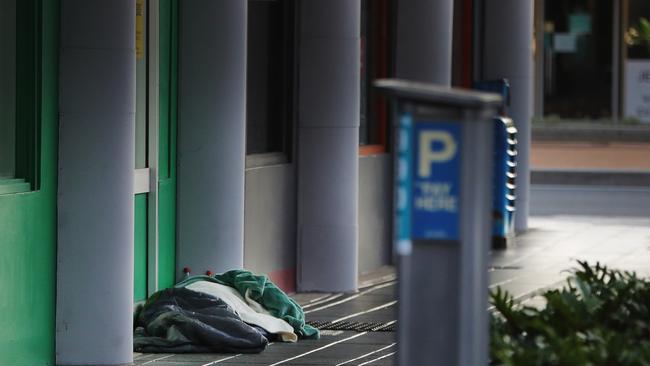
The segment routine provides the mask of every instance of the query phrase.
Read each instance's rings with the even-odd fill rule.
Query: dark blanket
[[[233,310],[225,303],[216,297],[182,288],[173,288],[160,291],[150,297],[144,306],[136,315],[135,324],[136,328],[134,336],[134,350],[138,352],[187,353],[258,353],[264,350],[269,341],[262,331],[243,322]]]

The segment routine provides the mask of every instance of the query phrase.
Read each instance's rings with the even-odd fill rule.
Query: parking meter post
[[[500,95],[466,91],[398,80],[380,80],[375,83],[377,88],[394,98],[396,112],[395,159],[395,250],[398,256],[399,285],[398,290],[398,365],[486,365],[488,358],[488,333],[487,300],[488,293],[487,260],[491,234],[493,116],[502,101]]]

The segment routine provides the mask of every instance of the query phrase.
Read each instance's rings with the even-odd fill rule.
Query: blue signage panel
[[[399,131],[397,139],[397,156],[396,179],[396,231],[397,235],[396,248],[397,253],[401,255],[409,255],[412,249],[411,234],[411,203],[412,173],[411,175],[413,155],[412,153],[413,147],[412,141],[413,125],[413,121],[410,114],[406,113],[400,117]]]
[[[461,144],[461,123],[447,122],[436,122],[418,121],[413,124],[411,140],[412,151],[408,151],[413,158],[410,165],[410,183],[408,208],[411,211],[409,217],[412,239],[459,240],[460,178],[461,160],[460,156]]]

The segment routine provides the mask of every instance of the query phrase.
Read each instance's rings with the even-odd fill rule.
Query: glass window
[[[611,120],[613,113],[612,98],[613,74],[612,69],[613,25],[613,3],[609,1],[575,0],[547,0],[545,4],[544,43],[544,116],[574,120],[601,120],[605,122]]]
[[[37,142],[40,114],[40,2],[36,0],[0,0],[0,194],[12,193],[38,188],[38,175]]]
[[[16,112],[16,5],[15,0],[0,0],[0,51],[0,85],[0,179],[15,178],[16,142],[15,118]]]
[[[646,60],[650,59],[650,1],[644,0],[629,0],[627,9],[625,22],[628,27],[624,38],[627,48],[627,58],[634,60]]]
[[[623,13],[623,22],[624,30],[623,34],[624,46],[622,68],[623,66],[623,79],[622,98],[624,122],[633,123],[642,123],[647,127],[650,123],[650,0],[630,0],[624,2]]]
[[[274,153],[289,153],[292,127],[292,91],[293,73],[293,10],[294,3],[290,0],[249,0],[248,6],[247,83],[247,154]]]
[[[376,79],[390,77],[392,73],[392,60],[390,55],[391,41],[391,15],[392,0],[361,0],[361,36],[360,45],[361,49],[360,90],[360,122],[359,141],[360,145],[381,145],[385,147],[387,138],[388,105],[385,98],[376,93],[372,86],[372,82]]]

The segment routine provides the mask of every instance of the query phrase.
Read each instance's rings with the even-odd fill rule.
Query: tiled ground
[[[533,216],[530,221],[530,231],[517,238],[517,245],[511,249],[491,253],[490,287],[500,286],[520,298],[527,299],[541,289],[560,285],[568,274],[566,270],[574,265],[576,259],[598,261],[622,269],[635,270],[650,277],[650,189],[625,190],[619,187],[617,192],[607,188],[535,187],[532,196]],[[361,333],[347,331],[343,332],[326,332],[319,341],[301,341],[295,344],[272,344],[260,355],[136,355],[135,365],[168,366],[208,366],[220,364],[243,365],[388,365],[394,364],[395,335],[389,332]],[[294,297],[305,307],[308,320],[335,320],[349,316],[349,320],[386,322],[395,319],[395,280],[392,268],[384,268],[378,272],[362,277],[363,289],[356,295],[326,294],[299,294]]]

